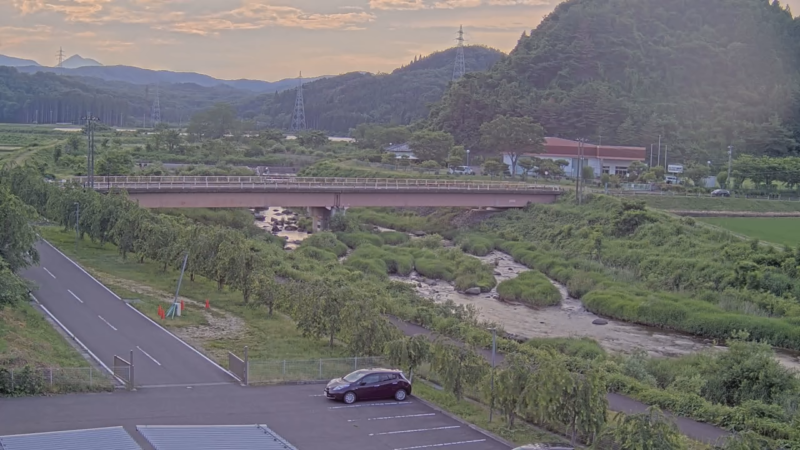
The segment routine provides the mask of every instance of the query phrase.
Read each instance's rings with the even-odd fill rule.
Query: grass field
[[[249,355],[252,360],[295,358],[332,358],[349,356],[341,345],[335,345],[333,349],[329,349],[326,341],[304,338],[297,330],[293,321],[277,312],[270,318],[265,308],[243,305],[240,293],[227,290],[217,291],[215,283],[198,276],[191,282],[187,273],[182,284],[181,295],[185,302],[184,314],[180,318],[163,321],[157,315],[158,303],[167,309],[171,303],[177,283],[179,272],[171,269],[162,273],[160,265],[148,262],[140,265],[133,256],[123,261],[112,244],[101,245],[86,240],[81,242],[76,254],[74,243],[74,232],[64,233],[60,227],[43,227],[40,232],[44,238],[78,262],[97,278],[123,298],[139,300],[132,304],[153,319],[164,324],[190,343],[202,349],[213,359],[227,367],[227,351],[242,354],[244,345],[249,347]],[[206,298],[212,307],[210,313],[203,310]]]
[[[42,314],[37,311],[29,303],[22,303],[11,307],[0,309],[0,367],[15,369],[29,365],[33,367],[87,367],[88,363],[47,321]]]
[[[749,218],[698,218],[698,220],[726,229],[739,234],[765,241],[794,247],[800,245],[800,218],[787,218],[783,217],[773,218]]]
[[[761,200],[757,199],[733,198],[689,197],[674,196],[642,195],[634,199],[645,201],[647,205],[653,208],[667,210],[702,211],[738,211],[761,212],[800,212],[800,201]]]

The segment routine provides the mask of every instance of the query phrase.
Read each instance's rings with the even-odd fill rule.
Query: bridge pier
[[[308,213],[312,220],[312,233],[325,231],[330,229],[330,220],[333,216],[340,215],[344,215],[347,208],[345,207],[308,207]]]

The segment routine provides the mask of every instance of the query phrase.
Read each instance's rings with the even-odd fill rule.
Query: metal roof
[[[53,449],[66,450],[141,450],[141,448],[122,427],[103,428],[27,434],[0,436],[0,449],[7,450],[49,450]]]
[[[136,426],[138,430],[156,450],[277,450],[298,450],[264,425],[253,425],[203,426]]]

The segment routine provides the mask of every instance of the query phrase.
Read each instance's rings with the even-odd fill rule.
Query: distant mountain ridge
[[[103,66],[103,64],[93,59],[88,58],[84,58],[77,54],[70,57],[62,62],[62,67],[68,69],[74,69],[82,67],[97,66]]]
[[[76,55],[64,61],[64,68],[42,66],[34,61],[0,55],[0,66],[15,67],[18,71],[23,73],[52,72],[79,77],[87,77],[98,78],[108,81],[120,81],[138,85],[163,84],[181,84],[190,83],[205,87],[227,86],[242,90],[258,93],[281,91],[294,88],[297,84],[297,79],[293,78],[280,80],[273,82],[247,79],[229,80],[215,78],[207,75],[191,72],[178,72],[163,70],[153,70],[123,65],[105,66],[95,60],[81,57]],[[315,81],[329,76],[304,78],[304,83]]]
[[[0,55],[0,66],[16,67],[29,66],[40,66],[36,61],[8,56]]]

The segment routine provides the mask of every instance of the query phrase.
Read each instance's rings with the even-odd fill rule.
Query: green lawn
[[[698,218],[698,220],[726,229],[739,234],[765,241],[794,247],[800,244],[800,218],[772,217],[774,218]]]
[[[148,262],[141,264],[132,256],[125,260],[120,257],[115,246],[108,244],[103,246],[86,240],[81,243],[76,254],[73,232],[63,232],[61,227],[43,227],[40,232],[42,236],[66,254],[73,258],[97,278],[124,299],[135,299],[133,305],[153,319],[162,323],[193,345],[201,349],[220,364],[227,366],[227,351],[242,355],[244,346],[248,346],[251,360],[300,358],[304,359],[344,357],[348,356],[343,346],[335,345],[333,349],[328,348],[326,341],[304,338],[290,319],[276,312],[271,318],[265,307],[243,306],[241,293],[227,290],[218,291],[214,282],[196,276],[194,282],[190,281],[188,273],[184,278],[181,291],[185,307],[184,313],[180,318],[161,320],[157,314],[158,304],[167,309],[172,301],[180,272],[169,269],[163,273],[159,264]],[[210,301],[211,311],[206,311],[204,307],[206,298]]]
[[[800,201],[760,200],[756,199],[736,198],[687,197],[676,196],[640,195],[634,199],[644,201],[652,208],[668,210],[701,211],[738,211],[761,212],[800,212]],[[629,198],[627,195],[622,198]]]

